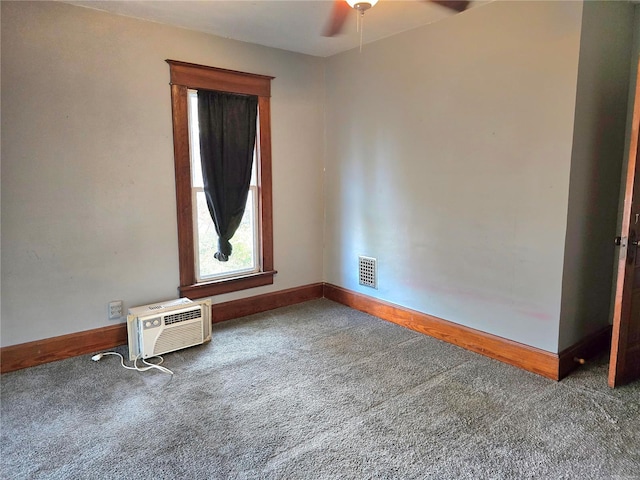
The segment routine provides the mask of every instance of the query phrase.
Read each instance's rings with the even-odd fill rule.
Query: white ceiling
[[[360,37],[356,30],[356,11],[352,12],[346,23],[342,34],[331,38],[322,37],[322,33],[332,10],[332,0],[203,0],[199,1],[143,0],[68,0],[67,3],[127,16],[214,34],[223,37],[318,56],[330,56],[359,46]],[[367,43],[427,24],[448,18],[456,12],[424,0],[380,0],[377,5],[365,13],[363,43]],[[473,1],[470,8],[488,1]]]

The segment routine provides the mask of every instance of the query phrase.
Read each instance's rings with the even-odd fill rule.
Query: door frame
[[[612,388],[632,380],[628,372],[626,359],[631,317],[632,288],[634,280],[627,270],[628,268],[633,269],[633,265],[627,265],[628,249],[637,247],[629,244],[629,236],[631,224],[632,206],[634,194],[634,185],[639,185],[636,181],[640,143],[639,139],[640,127],[640,59],[639,59],[636,79],[628,160],[623,184],[624,192],[618,263],[615,288],[612,337],[608,378],[608,385]],[[640,197],[640,190],[635,195]]]

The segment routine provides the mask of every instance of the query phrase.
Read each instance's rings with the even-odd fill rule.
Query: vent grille
[[[198,322],[194,322],[188,324],[180,325],[174,328],[163,330],[159,336],[153,348],[153,355],[160,355],[169,352],[203,343],[203,335],[202,324]]]
[[[377,261],[375,258],[363,256],[359,256],[359,284],[377,289]]]
[[[169,325],[190,320],[196,319],[201,317],[201,308],[196,308],[198,309],[187,311],[181,312],[173,314],[165,315],[164,320],[165,325]]]

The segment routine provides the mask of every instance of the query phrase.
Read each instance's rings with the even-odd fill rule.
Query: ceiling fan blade
[[[465,11],[471,2],[466,0],[428,0],[437,4],[459,12]]]
[[[330,19],[323,32],[323,36],[330,37],[334,36],[340,33],[348,15],[349,15],[351,8],[344,0],[334,0]]]

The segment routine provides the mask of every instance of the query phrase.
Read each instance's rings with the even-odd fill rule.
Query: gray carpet
[[[1,473],[6,479],[229,479],[271,478],[294,479],[380,478],[611,479],[640,478],[640,382],[612,391],[606,385],[606,357],[586,365],[560,383],[554,382],[466,351],[323,299],[215,325],[212,343],[166,355],[164,364],[176,372],[173,377],[157,372],[140,373],[122,369],[116,356],[93,362],[88,355],[6,374],[1,377]]]

